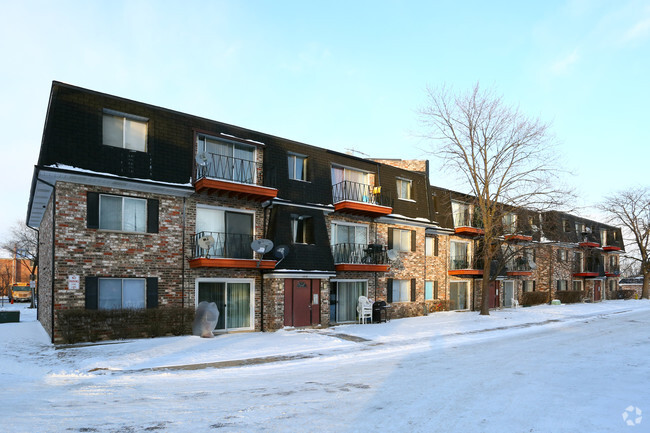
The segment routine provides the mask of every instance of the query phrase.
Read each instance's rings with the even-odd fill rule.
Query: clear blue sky
[[[52,79],[340,151],[352,149],[372,157],[395,158],[425,158],[416,111],[425,102],[424,87],[445,84],[468,90],[475,82],[494,87],[508,101],[530,115],[552,122],[565,165],[575,175],[569,180],[579,192],[580,205],[592,205],[616,190],[649,182],[648,102],[650,98],[650,1],[642,1],[398,1],[269,1],[14,1],[0,0],[0,38],[2,95],[0,99],[0,148],[2,152],[0,210],[0,237],[15,220],[25,218],[33,166],[37,158]],[[435,158],[432,162],[432,183],[444,187],[464,189],[451,174],[440,172]]]

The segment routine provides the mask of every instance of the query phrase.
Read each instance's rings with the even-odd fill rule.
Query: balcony
[[[505,241],[510,242],[516,243],[519,242],[531,242],[533,238],[533,237],[529,235],[519,234],[509,234],[504,236]]]
[[[528,258],[524,256],[520,256],[509,262],[506,268],[506,272],[508,276],[532,276],[533,270],[529,262]]]
[[[277,262],[274,260],[267,260],[255,259],[250,245],[253,239],[253,235],[225,233],[204,231],[198,233],[193,236],[191,245],[192,251],[192,258],[189,260],[190,268],[212,267],[221,268],[273,269],[274,269]],[[205,236],[211,236],[214,241],[212,245],[206,248],[199,245],[199,239],[207,237]]]
[[[605,237],[605,243],[603,246],[603,250],[608,252],[619,251],[621,250],[621,244],[615,235],[615,234],[610,231],[607,231],[607,235]]]
[[[278,189],[262,186],[262,164],[249,160],[211,153],[204,153],[207,159],[203,165],[197,165],[196,179],[194,183],[196,193],[206,192],[210,194],[218,194],[224,196],[257,201],[264,201],[277,197]]]
[[[335,211],[339,212],[373,217],[384,216],[392,213],[391,196],[381,192],[381,187],[375,187],[370,185],[349,181],[342,181],[332,186],[332,194]]]
[[[607,270],[605,272],[605,276],[610,277],[619,277],[620,275],[620,269],[618,265],[609,265]]]
[[[462,255],[458,256],[452,256],[450,260],[450,268],[448,271],[448,275],[453,276],[470,277],[483,275],[483,265],[481,260],[477,259],[472,260],[466,255]]]
[[[454,212],[453,217],[455,229],[455,234],[459,235],[475,237],[476,236],[480,236],[484,234],[483,226],[481,220],[474,214],[472,214],[467,210],[464,211],[455,213]]]
[[[585,277],[590,278],[602,276],[605,276],[604,267],[601,261],[593,260],[588,259],[584,265],[581,263],[577,263],[575,264],[573,276],[576,277]]]
[[[387,272],[389,269],[389,265],[386,246],[378,244],[364,244],[342,243],[331,246],[336,270],[341,271],[381,272]]]

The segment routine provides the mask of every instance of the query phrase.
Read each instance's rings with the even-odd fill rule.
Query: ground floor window
[[[363,280],[359,281],[336,281],[330,296],[330,320],[339,323],[356,321],[357,317],[357,310],[358,298],[361,296],[367,296],[367,281]]]
[[[515,287],[515,281],[504,281],[503,285],[504,289],[504,307],[510,308],[514,306],[518,299]]]
[[[580,280],[573,280],[573,290],[576,291],[582,291],[583,289],[583,282]]]
[[[196,304],[204,301],[211,302],[215,302],[220,313],[216,328],[218,330],[227,330],[250,329],[254,328],[253,318],[254,316],[253,306],[254,293],[253,295],[254,285],[253,280],[244,280],[234,279],[230,280],[204,279],[196,281]]]
[[[392,302],[407,302],[411,301],[411,280],[393,280],[392,285]]]
[[[535,290],[535,281],[533,280],[524,280],[523,283],[523,292],[534,292]]]
[[[557,280],[556,282],[558,291],[562,291],[567,290],[567,280]]]
[[[102,310],[123,309],[141,309],[146,307],[146,290],[145,279],[98,278],[98,308]]]
[[[616,280],[611,279],[610,281],[609,279],[609,290],[611,291],[615,291],[617,288],[617,284]]]
[[[469,309],[468,301],[469,299],[469,287],[468,282],[464,281],[458,282],[450,282],[450,310],[464,310]]]

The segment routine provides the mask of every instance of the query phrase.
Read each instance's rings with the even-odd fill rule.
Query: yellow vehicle
[[[20,301],[31,301],[32,294],[32,290],[28,283],[19,283],[14,285],[10,287],[9,299],[15,302]]]

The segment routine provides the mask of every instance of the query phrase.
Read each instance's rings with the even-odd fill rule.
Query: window
[[[468,243],[451,241],[450,244],[450,270],[469,269],[470,267],[468,252]]]
[[[380,187],[375,187],[375,174],[371,173],[343,167],[333,166],[331,170],[331,179],[333,190],[333,199],[335,203],[345,200],[377,204],[381,197]]]
[[[252,330],[254,326],[254,312],[253,308],[254,290],[254,281],[250,279],[219,279],[201,278],[196,280],[196,305],[202,301],[211,302],[215,302],[220,313],[217,324],[215,329],[220,331],[238,329],[245,330]]]
[[[426,237],[425,240],[425,254],[430,257],[433,256],[438,256],[438,237]]]
[[[567,290],[567,280],[557,280],[557,289],[558,291],[562,291]]]
[[[616,280],[612,279],[610,279],[609,282],[609,290],[611,291],[615,291],[617,288],[617,284]]]
[[[450,282],[450,310],[465,310],[469,309],[469,303],[468,282]]]
[[[307,157],[299,155],[289,154],[288,157],[288,161],[289,177],[290,179],[306,181],[307,180],[306,175]]]
[[[410,180],[398,178],[397,181],[397,193],[399,199],[410,200],[412,199],[411,193],[412,187],[412,181]]]
[[[567,250],[562,249],[558,249],[557,252],[557,258],[558,262],[566,262],[567,260]]]
[[[411,295],[414,295],[414,286],[415,280],[392,280],[392,302],[408,302],[413,300]]]
[[[425,284],[425,300],[432,300],[438,297],[434,295],[434,285],[433,281],[426,281]]]
[[[250,247],[253,237],[253,214],[207,206],[197,206],[196,213],[196,246],[195,257],[235,258],[248,259],[253,258],[253,252]],[[202,248],[197,239],[211,236],[214,241],[206,248]]]
[[[291,214],[291,223],[292,239],[294,243],[309,244],[314,244],[313,229],[313,218],[309,216]]]
[[[502,223],[503,223],[504,230],[504,234],[512,234],[516,233],[516,225],[517,219],[515,214],[509,213],[505,215],[504,215]]]
[[[452,213],[455,227],[472,227],[472,210],[469,204],[465,203],[458,202],[452,201]]]
[[[411,230],[397,229],[389,229],[389,248],[399,251],[412,251],[415,246],[414,237],[416,232]]]
[[[563,221],[562,219],[563,227],[564,232],[570,232],[571,230],[570,224],[568,220],[564,219]]]
[[[577,291],[582,291],[583,289],[583,282],[580,280],[573,280],[572,284],[573,284],[572,290]]]
[[[351,281],[338,281],[333,283],[333,290],[330,296],[331,305],[330,316],[332,321],[339,323],[356,321],[357,317],[357,312],[358,298],[361,296],[367,296],[367,281]]]
[[[574,252],[574,262],[575,272],[580,273],[584,271],[583,257],[581,252]]]
[[[335,263],[360,263],[367,259],[369,247],[368,244],[368,228],[366,225],[337,222],[332,222],[331,227],[331,242]]]
[[[140,117],[114,112],[111,110],[104,110],[103,121],[103,144],[105,145],[143,152],[146,152],[147,130],[147,123],[148,119]]]
[[[535,281],[533,280],[524,280],[523,283],[523,291],[526,292],[534,292],[535,290]]]
[[[147,200],[143,199],[108,195],[99,195],[99,229],[134,232],[146,232],[147,224]]]
[[[600,240],[601,246],[603,246],[607,245],[607,230],[603,229],[602,229],[600,231]]]
[[[199,167],[199,172],[197,177],[207,177],[234,181],[249,184],[255,184],[257,181],[257,166],[255,158],[255,146],[226,140],[203,135],[198,135],[197,151],[204,154],[205,158],[205,164]]]
[[[145,308],[145,301],[146,297],[145,286],[145,279],[130,279],[108,278],[99,278],[98,285],[98,308],[101,310],[126,309],[140,309]]]

